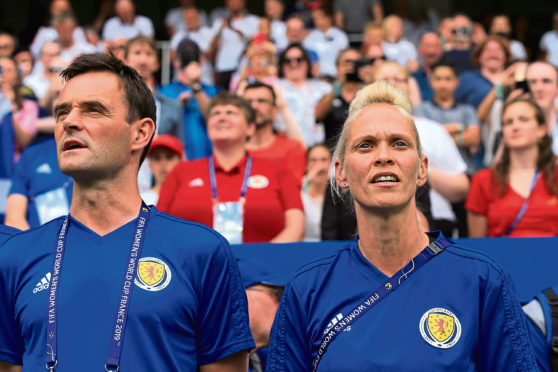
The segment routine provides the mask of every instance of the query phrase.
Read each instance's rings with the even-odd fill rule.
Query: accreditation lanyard
[[[140,257],[148,221],[149,217],[149,209],[142,200],[142,203],[134,232],[134,236],[131,245],[127,262],[125,275],[123,280],[121,289],[118,309],[112,332],[109,350],[105,367],[105,371],[118,371],[122,345],[133,284],[136,276],[136,269],[138,261]],[[58,318],[57,309],[57,299],[63,260],[67,240],[67,236],[70,220],[67,215],[59,232],[54,259],[48,296],[47,297],[47,357],[46,368],[52,372],[57,364],[58,360],[57,347],[57,322]]]
[[[397,273],[386,281],[383,285],[378,288],[360,304],[351,311],[348,316],[339,321],[335,326],[328,331],[322,339],[315,359],[313,365],[313,372],[316,372],[319,364],[329,346],[336,338],[340,334],[352,324],[366,313],[388,295],[398,288],[398,286],[433,257],[452,244],[452,242],[441,235],[437,240],[431,243],[425,248],[404,267]]]
[[[532,192],[537,182],[539,175],[539,171],[536,171],[534,175],[531,183],[528,197],[525,200],[520,210],[516,216],[514,220],[510,226],[506,231],[504,235],[505,236],[507,236],[513,231],[524,215],[528,206]]]
[[[208,168],[210,177],[212,196],[215,203],[218,199],[216,178],[213,155],[209,157]],[[248,179],[250,175],[252,163],[252,159],[249,155],[246,160],[246,164],[245,171],[243,181],[241,188],[240,199],[242,199],[245,197],[247,190]]]

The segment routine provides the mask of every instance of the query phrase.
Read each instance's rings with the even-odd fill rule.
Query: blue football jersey
[[[503,371],[536,371],[535,364],[528,337],[526,320],[517,301],[511,279],[495,261],[483,254],[458,247],[452,244],[427,262],[398,287],[343,331],[340,331],[321,358],[317,371]],[[324,336],[358,312],[358,306],[389,279],[362,255],[356,239],[335,255],[304,265],[286,287],[272,328],[270,352],[267,362],[267,371],[310,371]]]
[[[246,298],[236,263],[226,240],[209,228],[162,213],[152,207],[131,298],[120,363],[120,371],[127,372],[154,371],[196,371],[199,365],[211,363],[240,351],[255,347],[249,328]],[[115,320],[130,247],[134,237],[136,219],[103,236],[97,234],[71,217],[58,290],[58,363],[55,371],[103,371]],[[59,230],[64,219],[58,218],[42,226],[13,236],[0,247],[0,296],[4,305],[0,307],[0,360],[23,365],[23,371],[40,371],[45,369],[46,355],[46,308],[54,254]]]
[[[68,213],[72,194],[73,181],[70,177],[62,173],[58,165],[55,139],[52,137],[33,144],[25,149],[14,169],[12,176],[12,182],[9,194],[20,194],[28,198],[27,219],[30,227],[36,227],[50,219],[49,214],[56,213],[55,217]]]
[[[12,235],[15,233],[20,231],[20,230],[7,226],[0,224],[0,245]]]

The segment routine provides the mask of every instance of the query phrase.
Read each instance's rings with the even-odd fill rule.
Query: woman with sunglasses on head
[[[501,158],[490,168],[477,172],[473,178],[465,207],[468,211],[469,233],[471,237],[500,236],[521,237],[558,236],[558,201],[557,197],[558,169],[551,145],[552,141],[547,133],[544,113],[532,99],[519,97],[504,104],[502,119],[502,138],[503,150]]]
[[[414,191],[427,180],[428,159],[423,155],[419,138],[411,113],[411,104],[402,92],[385,81],[379,81],[362,89],[353,101],[335,151],[335,182],[338,188],[348,190],[353,198],[358,225],[358,236],[336,254],[303,266],[285,288],[271,334],[271,347],[267,362],[268,371],[536,371],[535,362],[528,339],[526,320],[517,301],[511,280],[499,265],[486,256],[457,246],[439,232],[423,233],[418,220]]]
[[[333,97],[332,88],[330,84],[312,77],[310,69],[311,67],[310,60],[306,51],[301,44],[294,43],[289,45],[281,54],[279,58],[279,80],[276,85],[282,90],[285,101],[292,113],[293,117],[304,137],[305,144],[309,147],[324,140],[324,130],[322,125],[318,123],[324,120],[330,109]],[[282,126],[283,118],[279,116],[278,121],[280,126]]]

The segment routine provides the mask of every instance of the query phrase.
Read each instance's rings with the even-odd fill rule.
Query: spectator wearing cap
[[[170,98],[180,101],[183,105],[184,109],[183,114],[183,119],[186,153],[186,159],[191,160],[205,157],[211,155],[211,143],[207,135],[206,122],[206,117],[210,99],[219,92],[216,86],[206,84],[201,81],[201,52],[197,44],[191,40],[185,39],[178,46],[176,54],[173,62],[178,71],[176,80],[160,88],[159,92]]]
[[[136,14],[135,4],[130,0],[117,0],[114,7],[116,16],[107,20],[103,27],[102,38],[107,41],[110,41],[120,37],[130,39],[140,34],[142,34],[150,37],[154,37],[154,29],[152,21],[147,17]]]
[[[155,137],[152,142],[147,157],[150,171],[153,175],[153,186],[148,190],[141,193],[141,196],[147,205],[156,205],[159,197],[159,193],[164,182],[167,177],[177,164],[184,160],[184,149],[182,144],[177,137],[167,134],[163,134]]]
[[[333,25],[333,17],[325,8],[321,7],[311,11],[316,28],[310,32],[303,42],[303,46],[312,48],[318,53],[320,70],[319,74],[322,76],[333,78],[337,75],[336,64],[336,60],[339,52],[349,46],[348,36],[344,32]]]

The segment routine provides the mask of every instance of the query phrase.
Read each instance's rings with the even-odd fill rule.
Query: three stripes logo
[[[51,273],[49,272],[41,279],[42,280],[38,282],[33,290],[33,293],[37,293],[43,290],[45,290],[49,288],[51,277]]]

